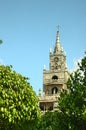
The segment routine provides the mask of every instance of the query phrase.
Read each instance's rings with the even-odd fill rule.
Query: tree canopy
[[[49,112],[46,112],[42,115],[41,116],[38,128],[37,130],[57,130],[58,124],[58,112],[53,112],[47,111]]]
[[[12,70],[12,66],[8,66],[0,65],[0,130],[7,130],[12,129],[12,130],[16,129],[18,130],[22,129],[22,130],[26,127],[32,130],[32,126],[33,128],[36,124],[39,114],[38,104],[38,100],[36,95],[32,88],[32,87],[29,82],[28,84],[28,79],[20,74],[19,74]]]
[[[86,130],[86,56],[84,56],[84,58],[80,61],[82,62],[78,63],[78,69],[70,75],[70,78],[67,83],[67,90],[63,90],[60,96],[59,100],[58,104],[59,102],[59,107],[60,113],[62,117],[63,122],[62,123],[63,123],[65,128],[63,129],[74,130]],[[58,125],[61,127],[61,124]],[[61,120],[59,121],[61,122]]]

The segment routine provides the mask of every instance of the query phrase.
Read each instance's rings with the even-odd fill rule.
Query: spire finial
[[[54,53],[61,53],[62,51],[62,47],[60,43],[60,42],[59,29],[60,26],[58,24],[57,29],[56,40],[56,44],[54,49]]]
[[[59,32],[60,26],[60,25],[55,26],[57,27],[57,32]]]

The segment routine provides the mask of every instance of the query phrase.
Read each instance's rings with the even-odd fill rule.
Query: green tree
[[[58,126],[59,130],[61,129],[62,130],[64,129],[69,130],[86,130],[86,57],[85,55],[79,64],[78,62],[78,69],[70,75],[70,78],[67,83],[67,90],[63,90],[61,93],[58,103],[59,103],[59,116],[58,120],[59,124]]]
[[[0,65],[0,130],[10,130],[8,129],[17,130],[25,130],[29,129],[30,130],[34,130],[37,123],[38,118],[39,116],[38,101],[37,97],[30,84],[29,82],[28,84],[28,79],[20,74],[19,74],[12,70],[12,66],[8,66]]]
[[[40,121],[38,126],[38,130],[59,130],[57,129],[58,127],[58,112],[51,112],[47,111],[49,112],[45,112],[45,114],[41,115]]]

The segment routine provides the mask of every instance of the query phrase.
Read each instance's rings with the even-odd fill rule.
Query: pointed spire
[[[59,31],[58,29],[56,36],[56,45],[55,43],[54,53],[58,53],[62,52],[62,47],[60,41]]]

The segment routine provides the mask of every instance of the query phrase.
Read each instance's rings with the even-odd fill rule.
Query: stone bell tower
[[[61,45],[60,40],[59,31],[57,31],[56,37],[56,41],[55,46],[53,52],[50,50],[50,57],[49,70],[45,70],[47,69],[44,67],[43,74],[43,93],[42,97],[40,94],[39,99],[39,106],[42,111],[50,110],[54,110],[57,109],[57,100],[61,91],[62,88],[65,88],[66,90],[66,83],[69,77],[69,75],[66,64],[66,56]]]

